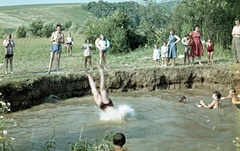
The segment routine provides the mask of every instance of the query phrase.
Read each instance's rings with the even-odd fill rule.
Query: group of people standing
[[[59,24],[57,24],[56,27],[56,31],[53,32],[51,37],[50,40],[52,43],[50,50],[50,59],[48,71],[49,75],[51,72],[52,64],[54,57],[55,53],[56,54],[57,60],[57,73],[59,70],[60,60],[62,49],[62,44],[65,44],[64,35],[61,31],[61,27],[63,27]],[[102,34],[96,39],[95,44],[95,46],[98,48],[99,52],[99,56],[100,56],[99,60],[99,64],[105,69],[106,69],[105,65],[106,59],[106,53],[109,47],[110,47],[110,43],[108,39],[103,35]],[[84,49],[83,55],[85,59],[84,60],[84,66],[86,70],[87,68],[87,62],[89,62],[90,68],[90,70],[93,70],[92,65],[91,59],[93,46],[90,42],[90,38],[86,38],[84,43],[81,48]],[[67,45],[66,43],[67,51],[68,55],[72,55],[72,46],[74,42],[73,37],[72,39],[71,33],[69,33],[67,39]]]
[[[171,66],[175,66],[175,60],[177,57],[177,48],[176,44],[180,41],[184,44],[184,65],[189,64],[194,65],[195,63],[195,57],[198,57],[198,62],[201,66],[201,58],[203,55],[203,49],[204,45],[206,46],[206,50],[208,54],[208,64],[212,64],[213,66],[213,56],[214,46],[211,38],[208,38],[207,42],[203,43],[201,40],[202,34],[200,31],[198,26],[195,26],[194,31],[191,32],[185,35],[185,37],[181,39],[175,33],[174,29],[170,29],[170,34],[168,42],[164,41],[162,47],[161,45],[161,49],[158,49],[157,44],[154,45],[153,56],[154,61],[155,59],[155,65],[158,66],[160,65],[159,60],[161,55],[162,61],[162,67],[166,67],[169,61],[172,59],[172,63]],[[190,62],[190,58],[191,56],[192,60]]]
[[[203,47],[206,46],[206,50],[208,55],[208,64],[213,64],[213,59],[214,45],[212,39],[208,38],[207,42],[203,43],[201,40],[202,34],[200,31],[198,26],[195,26],[194,30],[186,35],[182,40],[176,35],[173,29],[170,30],[170,34],[168,42],[164,41],[160,50],[156,44],[154,45],[153,58],[155,61],[155,65],[158,66],[160,65],[160,55],[162,59],[162,66],[166,67],[170,60],[172,59],[172,66],[176,65],[175,64],[175,60],[177,57],[177,48],[176,44],[180,41],[184,44],[184,65],[189,64],[194,65],[195,58],[198,57],[198,62],[201,66],[201,58],[203,55]],[[48,69],[48,73],[51,73],[52,63],[55,55],[57,59],[57,73],[59,70],[60,60],[62,49],[62,44],[65,44],[64,35],[61,31],[61,25],[57,23],[56,27],[56,31],[53,32],[50,40],[52,43],[50,50],[50,59]],[[235,21],[235,25],[232,30],[232,45],[233,55],[236,63],[240,63],[240,19],[236,17]],[[110,46],[110,42],[104,35],[100,35],[95,41],[95,45],[99,50],[99,64],[103,66],[104,69],[106,69],[105,65],[106,59],[106,52]],[[9,73],[8,67],[10,63],[10,73],[12,73],[13,52],[13,48],[15,44],[10,33],[9,33],[3,43],[5,50],[6,69],[5,74]],[[90,39],[88,37],[82,47],[84,50],[85,65],[84,66],[86,70],[88,61],[92,71],[91,54],[92,56],[91,50],[93,49],[93,45],[90,43]],[[69,32],[67,39],[66,48],[67,46],[67,51],[68,55],[72,55],[72,48],[74,41],[70,33]]]

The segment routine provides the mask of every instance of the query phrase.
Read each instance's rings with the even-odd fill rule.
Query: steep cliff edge
[[[208,67],[203,67],[199,67],[163,68],[151,68],[145,69],[141,68],[137,69],[115,70],[109,70],[105,71],[106,81],[106,86],[109,92],[114,93],[114,92],[119,93],[129,91],[151,91],[159,89],[184,89],[200,87],[206,87],[218,90],[226,90],[232,87],[240,90],[240,72],[235,70],[222,70],[218,68]],[[6,102],[10,102],[12,106],[12,111],[16,111],[26,109],[39,104],[43,103],[45,98],[51,95],[57,96],[59,98],[63,99],[88,95],[91,93],[87,78],[84,72],[71,74],[46,75],[9,82],[2,82],[0,86],[0,91],[2,94],[2,100]],[[98,85],[99,81],[99,73],[93,70],[92,74]]]

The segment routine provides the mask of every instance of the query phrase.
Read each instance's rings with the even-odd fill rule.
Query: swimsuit
[[[212,45],[208,45],[207,48],[207,52],[212,52],[213,50],[213,45],[211,44]]]
[[[101,102],[100,107],[103,111],[104,110],[108,107],[113,107],[113,103],[112,103],[111,99],[109,99],[109,103],[107,104],[103,104],[105,103]]]

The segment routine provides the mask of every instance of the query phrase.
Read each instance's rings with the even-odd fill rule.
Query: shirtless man
[[[127,151],[126,147],[125,149],[124,146],[125,142],[126,144],[126,139],[123,133],[116,133],[113,137],[113,145],[114,143],[113,151]]]
[[[237,94],[235,89],[233,88],[232,87],[229,91],[229,95],[225,97],[222,97],[221,100],[230,99],[232,99],[232,103],[238,105],[236,106],[240,108],[240,95]]]
[[[52,65],[54,57],[55,53],[56,54],[57,60],[57,72],[59,71],[60,59],[61,54],[62,50],[62,48],[61,44],[64,44],[64,35],[61,31],[61,27],[63,27],[59,24],[57,24],[56,27],[56,31],[53,32],[51,38],[50,37],[50,42],[52,42],[52,44],[50,50],[50,58],[48,72],[46,73],[50,74],[51,72]]]
[[[200,106],[201,104],[200,108],[201,107],[212,109],[221,108],[221,103],[220,98],[221,100],[221,95],[218,91],[214,91],[216,92],[213,92],[212,96],[213,100],[211,103],[212,104],[206,104],[202,99],[200,102]]]

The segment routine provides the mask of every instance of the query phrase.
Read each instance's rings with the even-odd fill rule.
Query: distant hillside
[[[15,31],[18,27],[22,25],[26,25],[39,17],[45,22],[62,23],[66,21],[71,20],[75,26],[81,27],[84,22],[85,22],[87,18],[95,16],[92,13],[88,12],[81,8],[82,5],[87,5],[81,3],[77,4],[73,3],[75,4],[51,4],[31,5],[9,6],[4,6],[0,7],[0,27],[5,29],[7,31]]]

